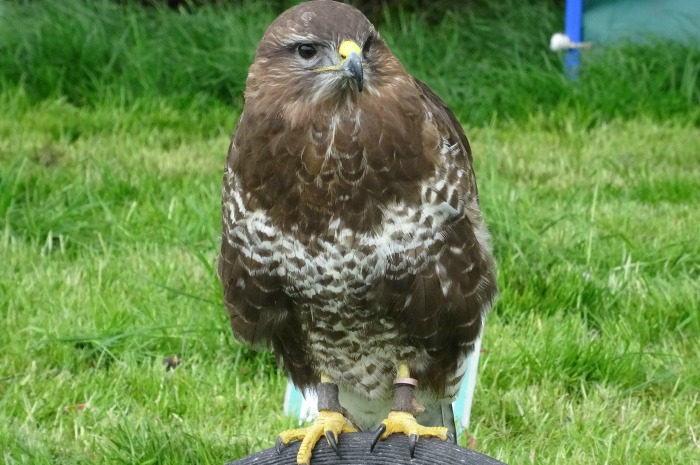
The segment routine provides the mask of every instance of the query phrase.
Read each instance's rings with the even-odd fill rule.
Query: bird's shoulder
[[[465,157],[471,165],[472,161],[472,156],[470,144],[463,128],[456,116],[440,97],[426,84],[414,76],[411,76],[414,85],[418,90],[425,105],[428,110],[432,115],[432,121],[437,125],[439,134],[452,143],[458,143]]]

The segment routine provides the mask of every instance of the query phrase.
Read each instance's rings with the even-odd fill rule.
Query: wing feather
[[[278,359],[298,386],[307,386],[313,383],[314,373],[306,351],[307,345],[294,311],[294,303],[284,290],[282,277],[272,271],[280,266],[268,248],[256,247],[260,240],[255,231],[250,232],[248,209],[257,207],[252,196],[242,186],[238,179],[239,173],[248,177],[247,181],[257,187],[264,186],[264,181],[270,182],[271,177],[264,178],[258,167],[249,161],[245,165],[253,169],[240,170],[241,158],[248,157],[255,151],[250,145],[261,141],[253,135],[246,135],[247,125],[241,117],[229,149],[224,175],[222,198],[222,240],[217,269],[222,286],[224,302],[229,314],[232,330],[237,339],[252,346],[273,348]],[[255,150],[279,150],[280,139],[275,133]],[[264,225],[257,234],[264,236]],[[249,238],[243,231],[254,236]]]
[[[459,382],[455,377],[459,362],[468,354],[481,331],[484,317],[496,295],[495,267],[492,259],[488,233],[480,212],[477,187],[473,170],[471,149],[463,129],[454,115],[433,91],[416,79],[415,84],[421,94],[426,111],[424,136],[437,138],[438,144],[424,140],[425,157],[436,160],[435,173],[426,183],[422,209],[443,213],[442,218],[428,217],[427,224],[433,228],[428,253],[430,260],[426,270],[416,274],[414,279],[396,281],[396,286],[388,286],[397,293],[396,300],[406,332],[412,335],[417,344],[425,349],[430,358],[428,365],[415,367],[416,377],[427,381],[430,389],[439,394],[444,393],[450,386],[445,385],[450,381]]]

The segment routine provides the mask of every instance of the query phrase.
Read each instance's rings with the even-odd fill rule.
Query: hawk
[[[394,433],[408,434],[411,456],[419,435],[454,439],[454,421],[451,408],[465,370],[465,357],[472,351],[497,291],[489,234],[481,214],[469,143],[455,116],[427,86],[408,73],[367,18],[353,6],[327,0],[315,0],[298,5],[281,14],[264,32],[246,81],[245,104],[230,145],[223,178],[222,237],[218,271],[233,333],[240,341],[255,346],[270,346],[296,387],[317,389],[320,415],[311,427],[282,432],[277,446],[302,439],[296,462],[309,463],[315,443],[324,436],[335,449],[339,433],[377,428],[372,445]]]

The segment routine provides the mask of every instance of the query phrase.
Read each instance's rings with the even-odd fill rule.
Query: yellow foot
[[[416,442],[420,436],[429,437],[436,437],[444,441],[450,439],[453,443],[455,440],[454,435],[445,427],[426,427],[419,424],[411,413],[396,411],[391,411],[388,416],[375,432],[370,449],[372,451],[380,439],[384,440],[393,434],[398,433],[406,434],[409,438],[409,449],[411,458],[414,458]]]
[[[325,436],[329,444],[335,451],[339,455],[337,444],[338,434],[357,431],[341,413],[327,410],[321,410],[313,425],[303,428],[284,431],[279,435],[276,445],[277,453],[281,452],[281,446],[297,440],[302,440],[297,456],[297,465],[303,465],[304,464],[309,465],[313,449],[319,440]]]

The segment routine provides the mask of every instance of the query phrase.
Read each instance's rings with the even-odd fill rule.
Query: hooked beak
[[[363,88],[363,71],[361,57],[356,52],[351,52],[348,56],[343,63],[342,67],[344,76],[354,79],[357,85],[358,91],[362,92]]]
[[[358,44],[351,40],[345,40],[340,45],[338,51],[341,61],[337,64],[331,66],[321,67],[314,69],[315,72],[324,72],[329,71],[338,72],[342,72],[345,77],[353,79],[357,86],[358,91],[363,91],[363,74],[362,51]]]
[[[342,61],[341,63],[343,75],[354,80],[360,93],[363,89],[363,77],[362,52],[359,46],[354,41],[348,40],[344,40],[341,44],[338,50]]]

